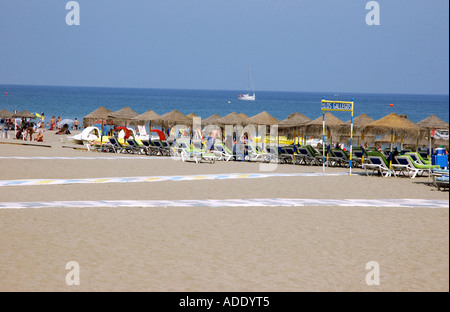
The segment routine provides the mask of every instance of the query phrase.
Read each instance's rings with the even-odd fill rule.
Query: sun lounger
[[[363,161],[363,157],[366,158],[366,156],[364,150],[361,148],[353,148],[352,151],[353,152],[352,159],[352,163],[354,160],[355,164],[355,167],[361,166]]]
[[[256,145],[252,145],[252,146],[256,152],[256,153],[261,154],[262,161],[265,162],[278,162],[278,158],[276,154],[271,153],[264,150],[262,146],[255,144]]]
[[[158,148],[152,144],[150,140],[141,140],[142,144],[143,151],[148,155],[157,155],[159,151],[159,148]]]
[[[312,165],[317,163],[316,157],[311,153],[307,146],[301,146],[296,148],[297,153],[294,155],[295,161],[295,163],[300,164]]]
[[[183,162],[190,161],[195,161],[196,163],[200,163],[204,160],[210,163],[214,163],[216,159],[216,155],[212,152],[208,152],[205,150],[198,149],[193,146],[189,146],[191,147],[182,148],[180,152],[181,158]]]
[[[369,162],[367,163],[363,163],[362,166],[365,171],[366,175],[370,175],[369,174],[370,169],[372,171],[371,175],[372,175],[376,172],[382,176],[387,177],[391,175],[391,170],[390,172],[389,166],[384,156],[380,153],[378,154],[380,155],[370,155],[370,153],[367,157]]]
[[[109,138],[109,140],[113,149],[116,153],[133,153],[133,148],[128,145],[123,145],[115,138]]]
[[[145,153],[145,149],[138,144],[134,139],[130,138],[126,140],[128,144],[128,146],[130,146],[134,154],[135,153],[139,154],[143,154]]]
[[[419,164],[414,161],[411,157],[410,155],[399,155],[395,157],[395,158],[399,165],[407,166],[410,173],[410,177],[415,179],[416,175],[423,175],[424,173],[428,173],[428,175],[431,175],[431,170],[440,168],[440,166],[434,166]]]
[[[445,189],[449,189],[449,170],[447,169],[432,169],[431,176],[432,174],[433,180],[433,184],[438,190]]]
[[[161,155],[168,156],[171,154],[171,149],[167,142],[164,142],[158,139],[150,141],[152,144],[157,147]]]
[[[294,146],[283,146],[278,148],[279,152],[278,156],[279,158],[279,162],[282,163],[290,163],[292,164],[294,160],[295,148]]]
[[[214,146],[214,154],[216,155],[216,159],[219,160],[221,160],[228,161],[234,157],[232,152],[228,149],[224,143],[216,143]]]
[[[430,161],[426,159],[423,158],[420,154],[421,153],[415,152],[409,152],[404,155],[409,155],[416,163],[424,165],[428,165]]]

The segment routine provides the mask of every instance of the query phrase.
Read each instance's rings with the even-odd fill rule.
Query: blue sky
[[[366,1],[356,0],[157,0],[80,0],[80,26],[68,26],[65,21],[67,11],[65,0],[1,0],[0,5],[0,84],[11,84],[197,89],[245,90],[247,86],[247,66],[250,65],[255,89],[269,91],[449,94],[449,1],[445,0],[380,0],[380,26],[366,25]]]

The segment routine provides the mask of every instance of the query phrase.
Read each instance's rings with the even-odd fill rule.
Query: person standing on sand
[[[57,130],[61,130],[61,124],[59,124],[61,120],[60,116],[59,115],[56,121],[56,128]]]
[[[78,130],[79,124],[79,122],[76,117],[73,123],[73,128],[74,130]]]
[[[40,128],[42,128],[43,130],[45,123],[45,116],[43,112],[41,115],[41,119]]]
[[[50,126],[49,130],[55,130],[55,116],[52,116],[52,117],[50,121]]]

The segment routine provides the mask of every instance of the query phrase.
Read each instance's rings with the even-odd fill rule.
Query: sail
[[[239,94],[238,96],[238,100],[253,101],[255,101],[255,93],[254,91],[252,79],[251,80],[250,66],[248,66],[248,93],[246,94]],[[252,95],[250,95],[250,90],[252,90]]]

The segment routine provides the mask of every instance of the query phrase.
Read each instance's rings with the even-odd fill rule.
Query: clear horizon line
[[[99,88],[122,89],[141,89],[164,90],[172,90],[195,91],[234,91],[238,92],[242,90],[222,89],[213,89],[181,88],[163,88],[141,87],[112,86],[94,86],[72,85],[58,85],[36,84],[16,84],[0,83],[0,85],[7,86],[21,86],[44,87],[57,87],[90,88]],[[350,91],[343,91],[339,92],[335,91],[308,91],[276,90],[254,90],[260,92],[275,92],[298,93],[314,93],[321,94],[319,93],[352,94],[370,94],[393,95],[426,95],[445,96],[449,96],[449,93],[405,93],[401,92],[395,93],[372,92]]]

